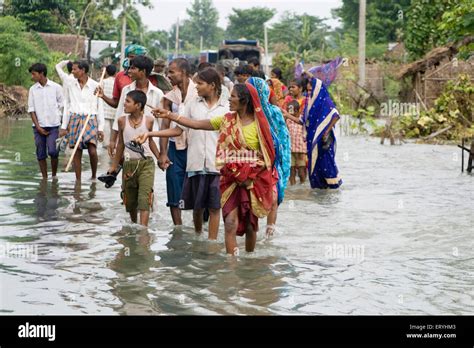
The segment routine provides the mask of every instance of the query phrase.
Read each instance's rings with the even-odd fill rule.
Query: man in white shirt
[[[33,129],[35,141],[37,158],[43,179],[47,179],[47,164],[46,159],[48,155],[51,159],[52,176],[55,180],[58,166],[58,159],[59,153],[56,147],[56,140],[58,137],[58,131],[61,120],[61,109],[63,106],[63,95],[61,86],[47,78],[47,66],[41,63],[35,63],[29,69],[32,79],[36,83],[29,89],[28,106],[28,112],[30,113],[33,123]]]
[[[87,148],[89,153],[92,175],[92,180],[96,179],[97,166],[98,162],[97,148],[97,141],[103,141],[104,117],[103,101],[93,94],[99,83],[88,77],[89,65],[84,61],[77,61],[73,63],[72,73],[75,77],[75,81],[68,88],[65,101],[65,106],[69,113],[64,115],[60,132],[60,136],[68,135],[68,145],[73,149],[77,141],[81,142],[74,156],[73,163],[76,177],[76,181],[81,182],[81,167],[82,151]],[[87,127],[81,139],[78,139],[81,131],[83,127]],[[89,123],[83,125],[88,115],[90,115]]]
[[[128,73],[133,82],[122,89],[120,98],[116,112],[114,122],[112,126],[112,133],[109,145],[109,154],[111,158],[115,150],[116,142],[119,128],[118,127],[118,120],[120,117],[125,115],[124,109],[124,105],[127,94],[133,90],[140,90],[146,94],[147,98],[147,102],[144,109],[144,116],[153,116],[152,109],[159,107],[164,94],[161,90],[153,85],[148,78],[153,68],[153,61],[151,58],[141,55],[134,57],[130,62],[130,66]],[[155,121],[153,130],[158,130],[159,128],[157,119]],[[159,156],[158,152],[154,154],[157,160]],[[158,146],[159,139],[154,140]],[[99,96],[101,92],[99,89]]]

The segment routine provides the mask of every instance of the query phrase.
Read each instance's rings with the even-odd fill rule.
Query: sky
[[[342,6],[342,0],[213,0],[213,4],[217,9],[219,13],[219,20],[218,25],[225,29],[227,26],[227,16],[232,13],[232,8],[244,9],[256,6],[273,8],[277,10],[277,14],[274,18],[278,19],[282,13],[289,10],[301,14],[305,12],[310,15],[317,16],[321,18],[328,18],[327,24],[333,27],[338,26],[338,21],[333,19],[331,15],[331,9]],[[149,30],[169,30],[176,21],[178,16],[184,19],[188,18],[186,12],[186,8],[190,7],[192,0],[151,0],[153,7],[151,10],[138,5],[138,8],[143,21]]]

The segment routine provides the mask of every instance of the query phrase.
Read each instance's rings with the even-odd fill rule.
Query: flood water
[[[148,231],[130,223],[120,200],[120,182],[106,190],[101,182],[91,184],[88,157],[84,156],[83,184],[75,186],[73,173],[59,173],[57,182],[41,182],[36,159],[30,120],[0,120],[0,253],[0,314],[249,314],[253,315],[286,314],[473,314],[474,290],[474,177],[461,172],[460,150],[454,146],[405,144],[400,146],[381,146],[378,139],[359,136],[338,136],[338,165],[345,184],[337,191],[312,191],[307,184],[290,187],[280,208],[276,235],[270,240],[263,239],[265,220],[261,221],[256,253],[246,253],[242,247],[238,258],[225,255],[222,225],[217,243],[193,233],[191,213],[184,214],[185,227],[174,230],[166,203],[165,174],[157,169],[155,182],[156,204]],[[109,165],[106,153],[102,149],[98,173],[104,173]],[[64,168],[67,159],[62,153],[60,167]]]

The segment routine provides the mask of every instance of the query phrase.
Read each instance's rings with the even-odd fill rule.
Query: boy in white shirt
[[[35,141],[37,158],[43,179],[47,179],[47,164],[46,159],[48,155],[51,159],[52,176],[55,180],[58,166],[58,159],[59,153],[56,147],[56,140],[58,137],[58,130],[61,123],[61,109],[63,106],[63,95],[61,86],[47,78],[47,66],[41,63],[35,63],[29,69],[32,79],[36,83],[29,89],[28,106],[28,112],[30,113],[33,123],[33,129]]]

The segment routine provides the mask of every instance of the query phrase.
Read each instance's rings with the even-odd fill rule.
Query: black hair
[[[198,66],[197,70],[198,72],[207,68],[211,68],[215,66],[211,63],[207,62],[201,62]]]
[[[170,62],[170,66],[171,64],[175,64],[180,70],[184,71],[186,75],[190,76],[191,74],[191,66],[187,59],[183,58],[176,58]]]
[[[76,65],[77,65],[80,70],[84,70],[86,74],[89,72],[89,64],[85,61],[75,61],[71,64]]]
[[[242,75],[243,73],[243,66],[237,66],[234,70],[234,75]]]
[[[242,69],[243,72],[241,73],[244,74],[249,75],[254,77],[258,77],[255,70],[248,64],[246,65],[244,65]]]
[[[68,62],[66,65],[67,70],[69,74],[73,71],[72,70],[73,62],[69,61]]]
[[[137,90],[133,90],[128,93],[127,92],[127,97],[130,97],[134,102],[135,103],[140,103],[141,105],[141,111],[143,111],[147,101],[147,97],[145,93],[143,91]]]
[[[220,64],[216,64],[215,69],[216,69],[218,73],[222,73],[225,76],[227,72],[227,71],[226,67],[224,65],[219,63]]]
[[[279,80],[282,80],[282,70],[280,68],[276,67],[272,69],[271,72],[274,73]]]
[[[151,73],[154,67],[154,63],[152,59],[143,55],[136,55],[130,62],[130,66],[133,66],[139,70],[145,71],[145,75],[148,77]]]
[[[218,96],[220,96],[222,92],[222,81],[220,76],[215,68],[210,67],[204,69],[200,71],[198,71],[197,78],[209,84],[210,84],[214,83],[215,85],[216,91]]]
[[[115,65],[114,65],[111,64],[106,67],[106,71],[108,76],[114,76],[116,73],[117,69]]]
[[[260,62],[258,58],[254,57],[253,57],[248,60],[248,64],[251,64],[259,67],[260,66]]]
[[[302,91],[306,91],[307,79],[301,78],[298,79],[296,79],[290,80],[290,84],[289,82],[288,86],[295,85],[301,88]]]
[[[46,77],[47,75],[47,68],[45,64],[41,63],[36,63],[32,65],[28,70],[30,73],[34,71],[34,72],[41,73]]]
[[[293,106],[294,111],[297,113],[299,113],[300,109],[300,105],[298,101],[296,100],[292,100],[287,104],[287,108],[289,111],[289,107],[292,106]]]
[[[244,105],[246,106],[246,111],[249,113],[253,114],[254,112],[254,108],[250,92],[246,84],[244,84],[239,83],[234,85],[234,88],[239,98],[239,102]]]

